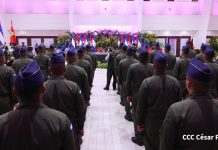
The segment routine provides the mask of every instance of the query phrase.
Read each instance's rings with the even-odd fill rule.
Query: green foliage
[[[212,37],[208,42],[212,47],[215,51],[217,57],[218,53],[218,37]]]
[[[101,63],[99,60],[98,63],[98,68],[107,68],[108,64],[106,63]]]
[[[66,40],[67,41],[69,38],[71,41],[71,36],[69,32],[66,32],[64,35],[60,36],[57,37],[57,41],[62,44],[64,44]]]
[[[143,33],[141,38],[148,43],[155,43],[157,36],[156,38],[156,34]]]
[[[109,47],[113,47],[118,45],[117,40],[117,38],[113,36],[98,35],[96,39],[96,45],[97,49],[99,47],[101,47],[105,49]]]

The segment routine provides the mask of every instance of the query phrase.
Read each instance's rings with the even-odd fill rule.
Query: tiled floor
[[[112,90],[111,86],[109,91],[102,90],[106,83],[106,69],[97,69],[95,73],[94,86],[92,90],[91,102],[91,106],[88,108],[85,126],[85,134],[83,138],[83,143],[81,147],[82,150],[138,150],[142,150],[145,148],[136,145],[130,141],[134,133],[133,130],[133,123],[129,122],[124,119],[124,107],[119,104],[120,100],[119,96]]]

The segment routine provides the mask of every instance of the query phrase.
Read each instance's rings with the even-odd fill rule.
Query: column
[[[136,6],[137,12],[137,23],[136,21],[137,25],[136,26],[138,31],[141,32],[142,30],[143,15],[143,0],[137,0],[137,8]]]
[[[73,31],[75,32],[74,25],[74,19],[75,21],[74,16],[74,5],[73,4],[74,0],[68,0],[69,4],[68,7],[69,5],[69,20],[70,32],[74,32]]]
[[[211,13],[212,8],[213,0],[205,0],[207,1],[202,1],[202,17],[201,15],[202,19],[201,22],[199,22],[200,27],[196,34],[195,34],[193,38],[194,40],[194,44],[195,48],[199,49],[202,43],[206,43],[206,38],[209,24]]]

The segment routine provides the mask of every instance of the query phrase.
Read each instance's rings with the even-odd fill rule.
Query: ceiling
[[[0,12],[11,14],[69,14],[69,0],[0,0]],[[137,6],[137,0],[130,1],[126,0],[111,0],[107,1],[97,0],[73,0],[72,5],[73,3],[73,10],[74,14],[105,14],[118,15],[116,14],[123,15],[136,15],[138,7]],[[198,2],[190,2],[193,0],[176,0],[173,2],[165,2],[168,0],[150,0],[150,2],[143,2],[143,14],[148,15],[197,15],[201,14],[202,1],[207,1],[205,0],[198,0]],[[218,15],[218,1],[215,0],[212,11],[212,15]]]

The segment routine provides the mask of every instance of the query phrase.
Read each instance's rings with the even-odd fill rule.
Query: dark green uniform
[[[136,136],[137,140],[142,141],[142,139],[141,134],[137,132],[136,119],[136,110],[137,106],[138,96],[139,89],[143,80],[153,75],[152,66],[150,63],[144,63],[140,62],[138,63],[132,64],[129,69],[127,74],[126,87],[127,92],[127,96],[131,96],[133,97],[132,104],[132,113],[134,124],[135,134],[135,138]]]
[[[92,60],[90,56],[86,54],[84,54],[84,60],[87,60],[92,66]]]
[[[196,59],[202,62],[204,62],[203,58],[203,54],[199,53],[201,54],[197,54],[195,57]]]
[[[119,54],[115,57],[115,73],[118,78],[118,66],[121,60],[125,59],[126,57],[125,53],[123,52]]]
[[[15,73],[18,73],[20,69],[21,69],[31,63],[33,60],[27,57],[20,57],[19,59],[15,60],[12,66],[13,70],[14,68]]]
[[[73,131],[73,127],[70,122],[66,115],[58,111],[51,109],[44,105],[36,103],[20,103],[18,107],[14,110],[1,116],[0,117],[0,149],[3,150],[75,150],[75,147]]]
[[[50,79],[45,83],[46,91],[43,98],[44,103],[49,107],[60,111],[66,114],[70,120],[73,125],[74,129],[75,142],[76,144],[77,150],[80,149],[80,139],[79,130],[83,130],[84,123],[85,119],[85,113],[86,111],[85,106],[84,99],[79,88],[77,84],[71,81],[65,79],[64,76],[55,76],[57,77],[53,77]]]
[[[188,93],[188,92],[186,88],[186,78],[188,67],[190,60],[189,58],[182,58],[182,59],[177,61],[174,68],[173,72],[173,76],[179,81],[181,87],[183,99],[185,99],[187,97]]]
[[[137,60],[132,57],[127,56],[126,58],[121,61],[120,62],[118,68],[118,80],[119,84],[121,87],[121,101],[123,101],[125,105],[126,116],[129,117],[131,117],[131,112],[130,112],[131,110],[129,102],[127,102],[126,84],[127,74],[129,67],[133,64],[138,62]]]
[[[116,51],[115,53],[115,57],[116,59],[116,55],[117,57],[120,53],[121,55],[122,49],[120,49]]]
[[[188,58],[190,58],[191,59],[196,57],[197,53],[192,49],[191,48],[188,56]]]
[[[175,56],[170,54],[171,53],[166,53],[167,63],[168,63],[166,68],[166,72],[165,70],[166,74],[173,76],[173,71],[176,61],[176,57]]]
[[[158,51],[154,50],[150,53],[149,58],[149,62],[153,64],[153,61],[155,56],[157,52]]]
[[[68,64],[66,67],[65,76],[64,74],[65,78],[78,84],[84,97],[85,101],[89,102],[90,98],[90,89],[87,75],[84,69],[79,66],[75,65],[77,64],[71,63],[73,64]]]
[[[160,132],[160,150],[218,150],[218,143],[215,139],[218,132],[218,101],[205,93],[195,93],[183,101],[173,104],[169,109],[166,115],[166,117],[161,127]],[[195,138],[199,138],[202,134],[205,136],[214,136],[213,140],[198,140]],[[186,140],[187,137],[184,135],[194,135],[194,140]]]
[[[89,85],[90,89],[92,87],[93,79],[93,72],[92,65],[87,61],[83,59],[78,59],[76,63],[76,65],[80,66],[81,67],[85,70],[88,77]]]
[[[118,54],[115,58],[115,69],[114,67],[115,71],[115,75],[117,79],[118,80],[118,66],[121,60],[125,59],[126,57],[125,53],[121,50],[120,54]],[[118,81],[118,87],[117,90],[118,88],[118,92],[120,92],[120,86]],[[124,103],[122,100],[120,101],[123,103]]]
[[[136,121],[138,125],[144,125],[144,142],[146,150],[158,150],[159,148],[159,130],[164,119],[167,111],[171,104],[172,104],[181,100],[182,99],[180,86],[177,80],[173,77],[168,75],[162,74],[157,74],[144,80],[140,88],[139,93],[139,97],[137,107],[136,117]]]
[[[115,91],[116,87],[117,79],[115,75],[115,67],[114,69],[115,65],[115,52],[113,51],[111,52],[109,52],[106,58],[108,59],[107,62],[108,66],[107,67],[107,81],[106,88],[108,88],[109,90],[110,82],[113,75],[113,88]]]
[[[38,64],[40,67],[41,71],[43,74],[46,80],[47,80],[49,73],[49,64],[50,60],[49,56],[48,56],[45,54],[41,54],[39,53],[38,55],[34,57],[34,59]]]
[[[212,74],[213,74],[211,85],[209,91],[211,95],[215,98],[217,98],[218,96],[218,64],[217,64],[213,62],[206,62],[205,64],[212,70]]]
[[[97,67],[97,55],[96,57],[95,53],[90,52],[86,53],[86,54],[91,57],[92,63],[93,71],[95,71]]]
[[[11,68],[1,65],[0,66],[0,115],[9,111],[12,110],[13,96],[12,92],[13,84],[13,80],[15,72]]]

